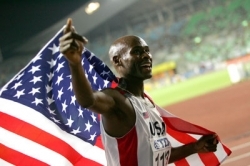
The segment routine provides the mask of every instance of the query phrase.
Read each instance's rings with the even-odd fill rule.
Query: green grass
[[[209,73],[193,78],[186,80],[186,81],[171,85],[171,86],[164,87],[148,92],[149,94],[159,106],[165,106],[176,103],[182,101],[208,93],[228,86],[232,84],[231,83],[227,70],[226,69],[224,70],[217,71],[215,72]]]

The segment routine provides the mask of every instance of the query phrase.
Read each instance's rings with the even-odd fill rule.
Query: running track
[[[228,146],[232,150],[232,154],[223,162],[222,166],[250,166],[250,79],[233,85],[227,88],[222,89],[208,94],[197,97],[183,102],[171,105],[166,107],[167,110],[177,116],[190,122],[204,127],[217,133],[224,144]]]

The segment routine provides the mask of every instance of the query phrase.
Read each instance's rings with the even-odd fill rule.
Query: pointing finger
[[[70,32],[72,29],[72,20],[70,17],[67,21],[66,26],[64,30],[64,33]]]

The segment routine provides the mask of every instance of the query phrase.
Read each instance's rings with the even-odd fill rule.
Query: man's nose
[[[152,55],[150,54],[151,53],[145,50],[144,49],[142,55],[143,59],[144,57],[151,58],[152,58]]]

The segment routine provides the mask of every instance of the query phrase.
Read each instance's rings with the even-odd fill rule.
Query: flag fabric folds
[[[67,62],[63,55],[59,52],[59,39],[62,34],[62,28],[41,50],[35,57],[0,90],[0,165],[6,166],[13,165],[25,166],[30,165],[40,166],[45,165],[63,165],[68,166],[72,165],[76,166],[80,165],[93,166],[97,166],[106,165],[105,153],[100,138],[100,125],[98,115],[80,106],[77,102],[72,89],[71,76]],[[167,125],[167,131],[168,137],[173,146],[179,146],[194,141],[204,134],[212,133],[212,132],[199,126],[184,121],[164,110],[158,106],[158,109]],[[116,77],[108,67],[90,51],[85,49],[82,55],[82,64],[86,74],[85,74],[94,90],[99,90],[110,87],[115,87],[117,83]],[[218,146],[218,150],[214,153],[202,154],[195,154],[170,165],[190,165],[195,166],[199,165],[213,166],[218,165],[232,152],[220,142]]]

